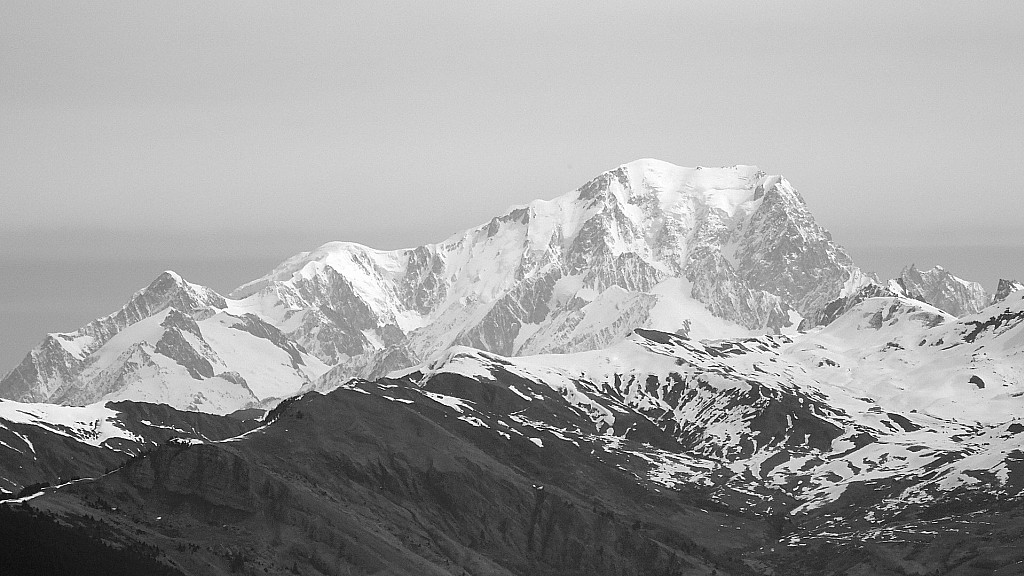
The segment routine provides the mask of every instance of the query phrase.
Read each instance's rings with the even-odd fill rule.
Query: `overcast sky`
[[[643,156],[684,165],[757,164],[770,173],[782,173],[801,191],[818,220],[868,269],[891,275],[906,263],[941,264],[993,287],[997,276],[1024,276],[1020,253],[1024,231],[1020,197],[1024,180],[1024,4],[1018,2],[946,3],[838,2],[479,2],[41,2],[0,3],[0,335],[0,373],[48,331],[68,330],[112,310],[164,268],[178,267],[186,277],[224,291],[264,272],[290,254],[330,240],[353,240],[383,249],[419,245],[483,222],[511,205],[565,193],[603,171]]]

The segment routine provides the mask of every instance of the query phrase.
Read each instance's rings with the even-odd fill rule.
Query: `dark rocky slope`
[[[284,404],[273,415],[274,423],[237,441],[191,445],[171,442],[97,481],[77,484],[32,501],[38,507],[65,512],[88,510],[116,528],[126,540],[140,538],[164,551],[180,571],[195,574],[228,573],[233,555],[244,557],[245,569],[253,573],[348,574],[714,574],[750,574],[735,553],[758,546],[773,534],[765,522],[742,517],[707,500],[696,490],[664,491],[624,470],[625,460],[590,458],[590,450],[545,434],[542,448],[524,435],[505,439],[493,431],[450,416],[444,406],[391,400],[384,394],[342,389],[325,396],[314,393]],[[400,400],[401,389],[383,388]]]

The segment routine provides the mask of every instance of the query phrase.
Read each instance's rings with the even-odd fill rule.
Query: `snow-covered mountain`
[[[883,285],[873,279],[853,291],[848,291],[818,310],[814,315],[804,319],[800,326],[801,331],[829,324],[868,298],[885,297],[904,297],[920,301],[940,309],[944,312],[960,317],[979,312],[991,303],[1000,301],[1013,291],[1024,289],[1024,284],[1014,281],[1000,280],[996,294],[991,297],[979,283],[959,278],[939,265],[923,272],[912,265],[903,269],[900,275]]]
[[[992,298],[979,283],[966,280],[953,275],[939,265],[930,270],[922,271],[911,265],[903,270],[898,278],[889,284],[894,290],[903,295],[926,302],[956,316],[963,316],[976,313],[992,302]]]
[[[795,328],[799,314],[809,314],[842,293],[869,281],[811,217],[798,194],[782,177],[766,175],[753,167],[687,169],[654,160],[641,160],[607,172],[575,191],[550,201],[535,201],[438,244],[382,253],[356,244],[334,243],[292,258],[265,277],[239,288],[230,296],[256,304],[290,335],[328,363],[343,363],[352,373],[367,376],[412,363],[454,343],[509,355],[594,349],[621,340],[632,328],[644,326],[704,337]]]
[[[290,258],[266,276],[236,289],[228,299],[167,272],[135,296],[122,310],[70,334],[52,334],[0,383],[0,396],[23,401],[82,403],[121,398],[168,402],[177,407],[225,412],[293,392],[335,364],[352,376],[374,376],[415,363],[452,345],[466,345],[506,355],[580,351],[600,348],[622,340],[633,328],[646,327],[702,338],[794,331],[803,317],[815,315],[830,302],[872,282],[813,219],[799,194],[783,177],[767,175],[755,167],[685,168],[650,159],[623,165],[556,199],[535,201],[438,243],[405,250],[383,251],[338,241]]]
[[[72,333],[52,333],[0,382],[3,397],[20,401],[80,405],[126,399],[170,404],[179,409],[221,413],[231,412],[260,402],[287,397],[327,370],[327,366],[283,335],[280,330],[258,316],[229,306],[230,302],[209,289],[186,282],[174,272],[165,272],[133,297],[120,311],[96,320]]]
[[[621,340],[633,327],[645,326],[702,337],[794,329],[801,315],[811,314],[832,299],[869,281],[812,218],[801,198],[783,177],[767,175],[753,167],[683,168],[655,160],[640,160],[603,174],[577,190],[550,201],[536,201],[437,244],[386,253],[350,243],[333,243],[286,261],[272,273],[233,292],[231,297],[255,304],[314,354],[330,364],[344,363],[354,373],[370,375],[413,362],[450,345],[460,344],[508,355],[593,349]]]

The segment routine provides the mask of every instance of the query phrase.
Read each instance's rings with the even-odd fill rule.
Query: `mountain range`
[[[178,408],[225,412],[293,393],[334,365],[357,377],[375,377],[419,362],[452,345],[466,345],[505,355],[582,351],[614,344],[638,326],[704,338],[796,330],[801,321],[872,281],[812,218],[800,196],[786,180],[746,166],[686,169],[655,160],[640,160],[602,174],[579,189],[555,199],[517,207],[483,225],[431,245],[387,252],[338,241],[290,258],[266,276],[243,285],[225,297],[168,271],[134,296],[123,309],[70,334],[52,334],[0,383],[0,396],[21,401],[86,403],[125,398],[166,402]],[[258,361],[248,352],[260,349]]]
[[[862,271],[812,216],[789,181],[749,166],[683,168],[648,158],[621,166],[556,199],[535,201],[436,244],[390,252],[337,241],[298,255],[224,296],[166,271],[117,311],[68,334],[49,334],[0,384],[0,488],[88,534],[102,522],[108,543],[152,546],[167,565],[184,573],[590,574],[1010,574],[1023,553],[1024,435],[1024,283],[1004,279],[994,294],[939,267],[922,271],[911,265],[888,282]]]

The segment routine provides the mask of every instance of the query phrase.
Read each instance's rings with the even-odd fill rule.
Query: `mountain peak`
[[[643,171],[647,170],[656,171],[681,171],[704,172],[708,174],[723,173],[733,173],[745,176],[761,172],[757,166],[740,164],[729,166],[713,167],[697,165],[699,166],[688,167],[680,166],[670,162],[654,158],[647,157],[638,159],[618,166],[631,171]]]
[[[179,274],[169,270],[161,273],[146,287],[136,292],[122,308],[113,313],[95,320],[73,332],[49,334],[41,345],[26,355],[21,364],[0,380],[0,396],[17,400],[38,401],[52,401],[55,396],[76,385],[83,370],[88,368],[88,358],[125,329],[170,308],[200,318],[208,317],[227,307],[226,300],[210,288],[186,282]]]
[[[962,316],[978,312],[989,304],[991,300],[981,284],[957,277],[941,266],[937,265],[928,270],[919,270],[914,263],[903,270],[895,281],[907,296],[926,302],[956,316]]]
[[[705,193],[716,190],[747,189],[752,190],[767,174],[752,165],[737,165],[725,167],[708,167],[702,166],[684,167],[652,158],[644,158],[622,165],[611,173],[620,171],[627,175],[630,181],[642,187],[663,190],[685,190]]]
[[[180,284],[185,282],[182,276],[176,272],[168,269],[163,271],[157,278],[156,280],[166,279]]]
[[[1024,283],[1016,280],[999,279],[997,289],[993,297],[993,303],[997,303],[1006,299],[1011,293],[1024,290]]]

